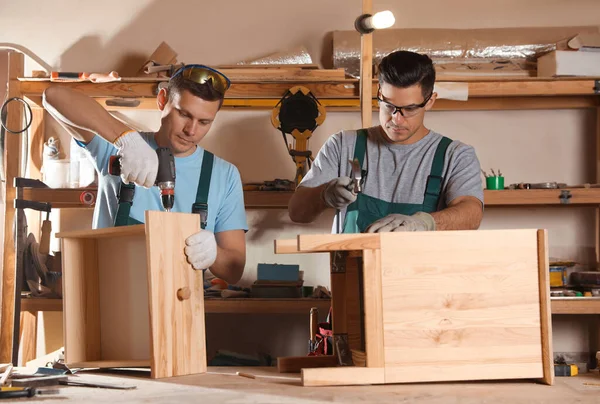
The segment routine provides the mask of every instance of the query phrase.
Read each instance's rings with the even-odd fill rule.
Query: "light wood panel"
[[[500,379],[513,378],[518,374],[523,377],[538,378],[543,377],[539,287],[538,276],[538,242],[536,229],[507,231],[462,231],[406,234],[386,233],[381,235],[383,320],[384,327],[386,383],[403,382],[483,379],[488,378]],[[511,329],[523,330],[530,337],[515,341]],[[415,347],[414,335],[424,337],[423,347]],[[482,378],[474,374],[472,367],[481,368]],[[432,377],[431,366],[437,369]],[[511,372],[514,365],[516,373]]]
[[[65,363],[101,360],[100,310],[98,284],[99,286],[98,249],[96,240],[89,239],[64,238],[62,242],[63,296],[63,331],[65,346]]]
[[[4,142],[4,176],[5,182],[2,183],[4,198],[4,214],[1,218],[3,231],[3,244],[1,288],[0,339],[0,363],[12,362],[16,365],[16,354],[13,350],[16,337],[18,341],[18,335],[14,335],[15,327],[20,320],[18,313],[15,313],[16,299],[22,285],[16,285],[16,267],[14,230],[15,210],[13,201],[16,197],[16,190],[14,186],[14,178],[19,176],[21,135],[12,134],[7,132]],[[7,98],[21,97],[20,82],[16,79],[24,74],[24,55],[17,52],[8,52],[8,81]],[[6,125],[9,129],[18,130],[23,127],[23,105],[18,102],[11,102],[7,107],[7,114]]]
[[[203,280],[202,271],[195,271],[184,256],[185,239],[200,230],[200,217],[196,215],[147,211],[145,216],[146,228],[146,243],[148,267],[148,281],[151,333],[151,365],[153,378],[158,378],[206,372],[206,354]],[[190,298],[178,300],[177,291],[183,288],[189,288]]]
[[[381,368],[385,366],[384,347],[384,336],[383,313],[384,309],[382,295],[382,281],[381,250],[365,250],[363,253],[363,289],[365,332],[365,343],[366,363],[367,367]]]
[[[36,358],[37,328],[37,323],[38,317],[37,312],[34,313],[26,311],[21,311],[20,316],[21,320],[20,329],[20,345],[21,355],[19,359],[19,363],[24,364]]]
[[[537,234],[538,244],[538,254],[540,311],[542,341],[542,350],[543,370],[544,374],[542,379],[545,384],[552,385],[554,382],[554,370],[551,320],[550,297],[549,267],[548,246],[548,236],[546,230],[538,230]]]
[[[97,263],[99,270],[99,281],[98,285],[99,295],[101,338],[101,360],[150,360],[150,332],[148,306],[148,282],[146,252],[146,238],[143,232],[125,236],[121,231],[120,236],[91,239],[97,243],[98,248]]]
[[[298,246],[298,239],[289,239],[287,240],[274,240],[274,254],[294,254],[299,253]]]
[[[74,362],[70,364],[70,367],[75,368],[90,368],[88,369],[98,368],[102,369],[105,368],[141,368],[150,366],[150,360],[100,360],[98,361],[90,361]]]
[[[552,314],[600,314],[600,298],[584,297],[553,297],[551,300],[551,308]]]
[[[383,368],[353,367],[339,367],[335,368],[302,369],[302,382],[303,386],[336,386],[366,384],[381,384],[385,383],[385,372]]]
[[[298,247],[301,252],[317,252],[353,250],[378,249],[380,247],[379,238],[379,234],[321,234],[317,235],[298,235]]]
[[[124,226],[105,228],[92,230],[84,230],[61,232],[56,234],[56,238],[68,238],[91,239],[122,237],[142,235],[145,233],[145,226],[141,223],[140,225]]]

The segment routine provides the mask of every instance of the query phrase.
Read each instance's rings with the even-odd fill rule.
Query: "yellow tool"
[[[283,138],[289,153],[296,165],[296,171],[295,180],[297,186],[310,167],[313,158],[310,150],[308,150],[308,142],[315,129],[324,122],[326,115],[325,109],[307,87],[299,86],[295,86],[288,90],[280,101],[272,111],[271,121],[274,127],[282,132]],[[291,134],[294,140],[293,145],[288,145],[286,134]]]

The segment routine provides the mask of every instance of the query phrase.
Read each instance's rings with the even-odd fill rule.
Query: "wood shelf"
[[[567,188],[563,189],[540,189],[518,190],[484,190],[484,201],[486,206],[520,206],[537,205],[535,206],[560,205],[566,206],[573,205],[600,205],[600,188]]]
[[[600,188],[567,188],[563,189],[541,189],[519,190],[484,190],[484,198],[486,207],[495,206],[568,206],[572,205],[585,206],[600,205]],[[54,208],[90,208],[94,206],[84,204],[80,201],[80,197],[83,192],[88,192],[94,195],[94,201],[97,193],[97,188],[61,189],[50,189],[24,188],[23,193],[24,199],[51,203]],[[244,191],[244,198],[246,209],[286,209],[293,192],[289,191]]]
[[[33,298],[32,298],[21,298],[21,312],[29,311],[27,312],[50,311],[63,311],[62,299]]]
[[[552,314],[600,314],[600,297],[551,297],[551,310]]]
[[[248,314],[304,314],[308,315],[312,307],[316,307],[323,313],[327,313],[331,304],[329,299],[316,299],[308,298],[286,299],[232,298],[223,299],[213,298],[206,298],[204,303],[205,307],[205,313]],[[62,311],[62,299],[26,298],[21,298],[21,311],[37,312],[38,311]]]
[[[327,312],[331,303],[329,299],[312,299],[308,298],[288,299],[268,299],[234,298],[228,299],[206,298],[205,303],[205,313],[276,314],[308,314],[311,307],[318,307],[319,311]],[[551,308],[552,314],[600,314],[600,298],[588,297],[552,297],[551,302]],[[21,298],[21,310],[33,312],[38,311],[62,311],[62,299]]]
[[[456,101],[440,99],[433,108],[437,110],[495,110],[520,109],[594,108],[600,105],[595,89],[595,78],[574,78],[564,79],[500,77],[494,78],[462,78],[439,78],[436,83],[455,82],[464,82],[468,87],[469,101]],[[234,81],[224,102],[224,108],[272,109],[289,88],[300,85],[309,88],[325,107],[340,110],[358,110],[360,105],[358,80],[350,79],[335,79],[328,81],[285,81],[272,79],[259,81]],[[155,98],[160,80],[125,78],[121,81],[108,83],[72,82],[55,83],[48,80],[21,78],[19,82],[21,92],[34,107],[41,107],[41,95],[46,88],[57,85],[74,88],[94,98],[107,109],[157,109]],[[377,93],[377,81],[373,80],[373,94]],[[377,109],[377,101],[373,98],[373,105]]]
[[[321,313],[327,313],[331,304],[330,299],[297,298],[284,299],[254,298],[229,298],[225,299],[211,298],[206,298],[204,302],[206,313],[251,314],[303,314],[308,315],[312,307],[317,307]]]

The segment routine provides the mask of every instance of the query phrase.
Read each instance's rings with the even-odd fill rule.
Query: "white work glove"
[[[330,181],[323,190],[321,196],[326,205],[332,208],[341,209],[347,206],[356,200],[357,196],[351,189],[353,189],[353,180],[348,177],[339,177]]]
[[[138,132],[130,132],[117,139],[114,143],[118,150],[117,155],[121,157],[120,161],[121,169],[121,177],[124,183],[128,183],[132,182],[140,186],[147,188],[151,188],[155,183],[158,170],[158,157],[156,153],[141,136]]]
[[[409,231],[432,231],[436,230],[436,226],[434,218],[430,214],[423,212],[417,212],[411,216],[399,214],[391,214],[374,222],[366,229],[366,233],[394,232]]]
[[[215,237],[211,231],[205,230],[201,230],[201,231],[190,236],[186,240],[185,254],[186,254],[188,262],[197,270],[204,270],[210,268],[217,258],[217,245]]]

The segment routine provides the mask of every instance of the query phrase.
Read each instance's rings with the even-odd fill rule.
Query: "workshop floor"
[[[397,403],[401,402],[420,403],[460,404],[479,403],[600,403],[600,377],[597,372],[575,377],[558,377],[554,386],[547,386],[528,381],[415,384],[404,385],[359,386],[310,388],[300,386],[299,374],[278,374],[274,368],[249,368],[215,367],[205,374],[166,379],[158,381],[149,379],[146,373],[118,373],[114,370],[109,373],[85,372],[78,375],[86,380],[109,383],[135,385],[136,390],[117,390],[77,387],[61,387],[59,395],[21,399],[20,402],[33,402],[138,403],[260,403],[368,403]],[[255,375],[256,380],[235,375],[238,370]]]

